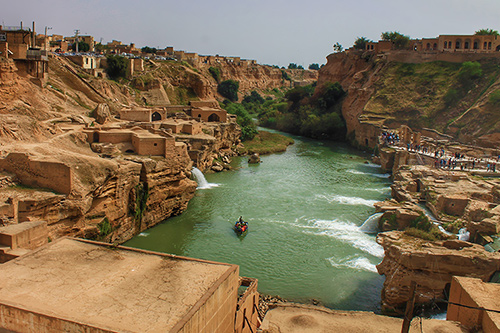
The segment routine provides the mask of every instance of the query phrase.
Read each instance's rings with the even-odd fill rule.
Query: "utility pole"
[[[45,31],[44,46],[44,50],[46,50],[47,42],[47,30],[53,29],[51,28],[53,27],[49,27],[45,26]]]
[[[413,318],[414,305],[415,301],[416,283],[415,281],[411,281],[410,287],[409,298],[407,302],[401,333],[408,333],[409,331],[410,325]]]
[[[78,35],[80,32],[79,28],[74,30],[75,34],[75,38],[76,48],[76,52],[77,54],[79,50],[78,49]]]

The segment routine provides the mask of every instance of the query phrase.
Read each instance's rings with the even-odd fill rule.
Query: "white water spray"
[[[206,179],[203,174],[198,168],[194,167],[192,170],[192,172],[194,179],[198,184],[197,190],[198,189],[209,189],[213,187],[217,187],[218,185],[219,184],[208,183]]]
[[[365,233],[369,233],[370,234],[379,232],[378,231],[378,226],[379,220],[383,213],[375,213],[366,219],[364,223],[361,225],[360,230]]]

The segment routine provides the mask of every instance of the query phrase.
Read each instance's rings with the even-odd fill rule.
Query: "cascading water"
[[[372,234],[373,233],[377,233],[378,231],[378,226],[379,220],[383,213],[375,213],[365,220],[365,222],[360,226],[360,230],[366,233]]]
[[[192,170],[192,172],[194,179],[198,184],[197,190],[198,189],[207,189],[218,186],[217,185],[217,184],[208,183],[206,179],[203,174],[198,168],[194,167]]]

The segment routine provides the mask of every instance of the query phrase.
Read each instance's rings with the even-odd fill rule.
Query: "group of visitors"
[[[381,137],[383,143],[386,144],[395,144],[399,143],[400,139],[399,135],[398,133],[383,131]]]

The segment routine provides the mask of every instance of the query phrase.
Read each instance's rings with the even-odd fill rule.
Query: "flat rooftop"
[[[0,271],[0,303],[17,308],[113,331],[151,332],[168,331],[184,318],[191,309],[205,300],[230,273],[238,269],[236,265],[218,263],[123,247],[115,247],[100,243],[68,238],[63,238],[39,249],[2,265]]]

